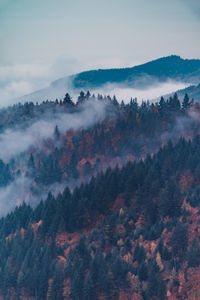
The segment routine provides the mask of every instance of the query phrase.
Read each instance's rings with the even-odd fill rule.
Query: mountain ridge
[[[112,84],[118,87],[125,87],[143,89],[153,86],[158,83],[164,83],[171,80],[174,81],[182,81],[187,84],[196,85],[200,83],[200,59],[182,59],[180,56],[172,55],[170,56],[164,57],[136,66],[125,68],[117,68],[92,70],[86,71],[76,74],[58,79],[52,82],[48,87],[21,97],[17,100],[24,101],[42,101],[46,99],[53,100],[57,98],[63,98],[67,90],[71,92],[72,91],[77,95],[81,89],[86,90],[90,90]]]
[[[200,59],[182,59],[180,56],[173,55],[164,57],[153,60],[146,63],[128,68],[107,69],[89,70],[91,71],[82,72],[76,75],[72,78],[73,84],[75,88],[80,87],[90,87],[103,85],[109,82],[114,83],[118,83],[126,81],[128,85],[135,85],[133,80],[137,80],[137,76],[138,77],[146,75],[155,77],[161,81],[167,78],[173,78],[186,80],[185,75],[188,74],[191,78],[196,75],[196,72],[198,77],[200,73]],[[112,78],[108,76],[112,74]],[[88,86],[84,84],[88,82]],[[101,76],[105,76],[102,79]]]

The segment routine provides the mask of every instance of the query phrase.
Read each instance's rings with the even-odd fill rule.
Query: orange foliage
[[[25,232],[24,228],[21,228],[20,230],[20,234],[23,239],[24,237],[24,232]]]
[[[118,224],[116,227],[116,233],[121,236],[124,236],[126,232],[125,228],[123,224]]]
[[[38,221],[40,222],[34,223],[32,225],[33,231],[36,233],[38,231],[38,227],[42,225],[42,220]]]
[[[48,282],[48,286],[47,295],[47,300],[51,299],[50,298],[51,291],[52,287],[53,280],[51,277]]]
[[[66,258],[62,256],[58,256],[57,258],[59,263],[63,265],[64,266],[66,262]]]
[[[81,235],[80,233],[69,233],[65,232],[65,233],[58,234],[56,238],[56,243],[62,246],[65,244],[65,243],[70,245],[71,246],[76,246],[78,243],[80,239]]]
[[[10,240],[14,237],[16,236],[17,232],[16,232],[12,234],[9,234],[5,239],[9,241]]]
[[[181,176],[180,181],[179,179],[179,184],[181,191],[181,192],[188,191],[192,185],[194,180],[193,175],[192,177],[190,171],[187,171],[187,173]]]
[[[129,300],[129,295],[124,291],[120,291],[119,294],[118,300]]]
[[[112,210],[115,210],[123,208],[125,205],[125,199],[124,199],[122,194],[118,195],[118,196],[115,200],[112,206]]]
[[[187,299],[190,300],[199,300],[200,298],[200,268],[189,268],[187,274],[188,282],[186,282],[185,287],[185,291],[187,295]]]
[[[136,293],[135,292],[132,296],[131,300],[143,300],[143,298],[140,294]]]
[[[63,295],[65,300],[71,300],[70,296],[71,288],[71,283],[70,279],[65,279],[64,282]]]
[[[70,164],[71,156],[71,151],[65,151],[67,152],[63,152],[62,155],[61,160],[59,162],[59,166],[62,170],[62,167]]]
[[[137,226],[143,228],[144,227],[146,222],[145,219],[144,213],[141,213],[141,214],[138,219],[136,223]]]

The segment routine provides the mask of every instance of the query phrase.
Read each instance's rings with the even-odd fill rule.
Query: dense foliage
[[[185,96],[182,105],[176,95],[166,101],[162,98],[157,104],[143,103],[140,107],[134,99],[127,105],[118,103],[116,99],[98,97],[98,101],[110,101],[113,114],[106,116],[105,120],[88,129],[62,134],[57,126],[51,141],[50,154],[45,152],[45,147],[39,148],[11,163],[7,166],[1,161],[2,178],[7,178],[8,182],[12,180],[12,176],[20,176],[13,167],[26,158],[28,176],[40,187],[56,182],[64,182],[63,174],[68,173],[69,178],[79,178],[82,183],[71,191],[68,187],[56,196],[51,193],[34,208],[24,203],[16,207],[14,211],[0,219],[0,289],[3,299],[68,299],[171,299],[190,299],[191,293],[198,293],[200,289],[199,281],[200,249],[199,238],[200,210],[200,161],[199,106]],[[47,102],[37,106],[33,104],[34,110],[46,105],[52,109],[58,106],[73,111],[78,109],[92,96],[81,93],[78,104],[74,104],[68,95],[63,102]],[[108,168],[109,162],[119,157],[115,164]],[[79,168],[79,162],[84,159],[83,169]],[[70,159],[63,160],[63,156],[70,153]],[[68,149],[69,141],[74,145]],[[128,161],[132,154],[132,161]]]

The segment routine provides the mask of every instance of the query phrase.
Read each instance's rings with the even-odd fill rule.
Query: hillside
[[[165,57],[137,66],[130,68],[119,69],[97,70],[83,72],[74,76],[72,83],[75,88],[92,88],[102,86],[108,83],[122,84],[136,88],[136,87],[152,85],[156,81],[160,82],[170,80],[182,81],[187,82],[199,82],[200,76],[200,60],[196,59],[196,60],[183,59],[178,56],[173,55],[171,56]]]
[[[0,179],[1,191],[8,190],[10,186],[21,178],[24,183],[20,197],[15,192],[15,208],[0,219],[0,294],[3,299],[21,299],[82,300],[109,299],[114,300],[199,299],[200,289],[200,239],[199,232],[200,216],[199,212],[200,158],[200,106],[185,95],[182,105],[176,94],[165,101],[163,97],[155,104],[146,103],[138,104],[136,100],[131,100],[129,104],[119,104],[115,97],[92,96],[88,93],[81,93],[75,105],[68,93],[62,101],[45,101],[40,104],[26,103],[0,110],[1,119],[1,166]],[[14,154],[8,151],[9,140],[17,138],[19,144],[31,139],[26,148],[15,148]],[[6,198],[6,206],[10,206],[11,198]],[[1,213],[3,212],[2,193],[1,198]],[[51,189],[54,194],[48,193]]]
[[[192,98],[196,100],[194,101],[196,101],[200,102],[200,84],[196,85],[194,85],[189,87],[182,90],[177,91],[177,93],[181,100],[182,98],[183,100],[183,98],[186,93],[190,96],[191,100]]]
[[[165,102],[162,98],[157,104],[144,103],[140,106],[136,100],[131,100],[129,104],[119,104],[116,98],[105,97],[99,96],[95,97],[88,94],[81,93],[75,106],[68,93],[63,101],[47,101],[40,104],[27,103],[23,105],[16,105],[7,109],[0,110],[1,119],[0,124],[2,133],[0,142],[2,163],[4,167],[1,172],[6,186],[19,181],[20,200],[27,199],[27,195],[34,197],[55,188],[54,184],[62,185],[67,183],[71,187],[89,179],[100,171],[104,171],[109,167],[122,166],[128,161],[137,160],[145,157],[147,153],[154,153],[171,138],[176,142],[182,136],[192,137],[198,133],[199,123],[198,119],[194,118],[194,114],[198,111],[198,106],[190,102],[189,98],[181,105],[176,94]],[[193,113],[188,114],[184,108],[191,106]],[[13,148],[12,139],[17,141]]]
[[[127,87],[140,90],[155,86],[160,83],[165,83],[169,81],[174,82],[182,82],[186,84],[199,84],[200,80],[200,60],[196,59],[184,59],[175,55],[165,57],[154,60],[147,63],[129,68],[115,69],[103,69],[86,71],[78,74],[58,79],[51,83],[49,87],[35,92],[31,94],[20,97],[19,101],[41,101],[45,99],[54,100],[57,98],[63,98],[66,90],[71,91],[72,94],[79,94],[80,90],[88,91],[88,88],[91,92],[96,89],[110,84],[114,87],[123,88]]]

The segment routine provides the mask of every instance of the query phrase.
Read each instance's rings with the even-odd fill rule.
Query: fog
[[[26,177],[21,176],[15,180],[7,186],[3,188],[0,188],[0,216],[4,216],[12,210],[18,205],[22,204],[22,202],[28,202],[26,203],[34,202],[31,204],[37,203],[39,203],[38,202],[37,198],[36,201],[30,201],[34,199],[30,197],[30,186],[32,181]]]
[[[55,127],[57,125],[61,134],[71,129],[77,130],[81,128],[85,129],[104,119],[108,112],[108,108],[109,102],[94,100],[92,101],[87,101],[78,111],[71,113],[56,113],[52,114],[48,113],[44,114],[43,119],[34,123],[30,126],[23,130],[18,129],[8,130],[1,134],[0,135],[0,159],[7,163],[13,158],[17,159],[22,154],[29,150],[32,147],[41,147],[42,143],[49,138],[53,138]],[[21,204],[24,201],[34,206],[43,198],[45,199],[49,191],[51,191],[55,194],[63,190],[66,184],[69,184],[73,188],[78,182],[70,182],[63,184],[56,184],[49,186],[46,192],[40,193],[39,197],[34,196],[30,193],[33,182],[32,178],[27,178],[24,171],[23,171],[21,175],[7,186],[4,188],[0,188],[0,216],[5,215],[17,205]]]
[[[80,92],[82,90],[85,92],[89,89],[90,93],[93,94],[100,94],[105,95],[116,96],[119,102],[123,101],[127,104],[131,98],[136,98],[140,104],[143,100],[157,100],[161,96],[175,92],[178,90],[183,89],[189,86],[189,84],[183,82],[177,81],[171,81],[169,80],[163,83],[155,81],[152,81],[152,79],[149,79],[144,82],[136,83],[138,87],[136,88],[132,88],[128,87],[124,84],[107,84],[99,88],[94,88],[88,89],[73,89],[70,79],[67,76],[54,82],[47,88],[34,92],[31,94],[15,99],[15,102],[27,102],[25,101],[41,102],[47,99],[49,100],[62,99],[67,91],[72,95],[73,99],[76,99]]]
[[[111,96],[116,96],[119,101],[124,100],[125,104],[129,102],[131,98],[137,98],[138,102],[141,103],[143,99],[144,100],[156,100],[161,96],[175,92],[178,90],[186,88],[186,87],[190,85],[182,82],[170,81],[166,81],[168,82],[160,83],[155,83],[152,85],[148,87],[136,88],[128,88],[124,86],[118,86],[110,84],[104,86],[103,88],[92,90],[96,95],[97,93],[104,94],[108,94]]]
[[[24,131],[16,130],[18,131],[8,131],[1,135],[0,136],[1,157],[6,163],[12,158],[26,151],[33,145],[39,147],[40,147],[43,140],[51,137],[54,133],[55,125],[57,124],[61,132],[65,132],[69,129],[72,128],[76,130],[82,128],[86,128],[105,118],[108,105],[103,101],[95,101],[93,104],[89,101],[85,106],[81,112],[70,114],[59,114],[52,121],[48,120],[37,122]],[[30,204],[33,207],[37,205],[41,199],[45,199],[50,190],[55,196],[60,192],[62,192],[67,185],[72,189],[81,183],[77,181],[72,181],[57,183],[46,187],[46,190],[40,191],[38,196],[32,194],[31,191],[33,185],[35,186],[33,179],[26,177],[26,172],[22,172],[20,176],[4,188],[0,188],[0,216],[4,216],[18,205],[22,204],[23,201]],[[166,143],[170,138],[174,143],[181,137],[191,138],[190,133],[196,122],[199,122],[199,113],[192,109],[189,112],[188,116],[181,117],[177,117],[175,124],[172,131],[164,133],[161,137],[154,139],[158,142],[158,147]],[[153,140],[150,142],[155,145],[155,141]]]
[[[57,125],[61,133],[65,132],[71,129],[77,130],[81,128],[87,128],[95,123],[100,121],[104,119],[106,115],[107,109],[109,103],[104,101],[87,101],[80,111],[72,113],[65,113],[45,114],[43,120],[37,121],[27,128],[23,130],[19,130],[11,129],[5,131],[4,133],[0,134],[0,157],[4,162],[8,162],[12,157],[15,157],[28,150],[32,146],[37,146],[41,145],[42,141],[49,138],[53,137],[54,132],[56,125]]]

